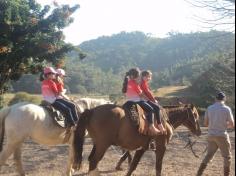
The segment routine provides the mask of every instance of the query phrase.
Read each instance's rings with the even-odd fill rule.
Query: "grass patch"
[[[11,105],[21,102],[29,102],[35,104],[41,104],[39,103],[43,100],[42,99],[41,95],[35,95],[29,94],[25,92],[19,92],[15,94],[13,94],[14,96],[15,97],[11,98],[7,104],[7,105]]]
[[[180,96],[178,97],[188,96],[188,90],[187,92],[188,86],[168,86],[166,87],[160,88],[156,91],[155,96],[160,97],[175,97]]]

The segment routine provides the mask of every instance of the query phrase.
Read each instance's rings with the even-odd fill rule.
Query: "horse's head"
[[[202,135],[201,134],[201,131],[199,121],[199,115],[196,107],[192,104],[188,104],[183,107],[186,108],[185,120],[183,121],[183,125],[187,127],[192,133],[198,136]]]

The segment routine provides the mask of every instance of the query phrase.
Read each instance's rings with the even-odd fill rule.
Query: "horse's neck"
[[[184,113],[186,113],[186,109],[181,107],[182,108],[174,108],[168,109],[168,112],[171,125],[175,128],[173,129],[175,129],[181,125],[182,125],[183,121],[184,122],[186,114]]]

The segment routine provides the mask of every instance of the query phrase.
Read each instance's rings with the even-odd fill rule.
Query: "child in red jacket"
[[[66,75],[65,71],[62,69],[60,68],[55,71],[57,72],[55,82],[56,82],[59,93],[60,98],[62,98],[66,100],[70,101],[70,98],[64,93],[66,93],[66,89],[64,87],[64,78]]]
[[[42,81],[42,85],[41,87],[42,91],[43,99],[49,103],[56,109],[61,111],[65,113],[68,121],[69,126],[76,125],[77,119],[78,121],[78,116],[76,110],[76,108],[74,104],[69,102],[62,98],[61,93],[61,91],[59,85],[58,86],[59,83],[55,81],[55,80],[57,73],[52,67],[48,67],[44,68],[44,80]]]
[[[162,124],[160,114],[160,108],[157,101],[154,97],[152,91],[150,90],[148,82],[152,79],[152,75],[151,71],[147,70],[141,73],[141,82],[140,86],[143,92],[147,98],[147,99],[143,101],[145,101],[153,108],[156,116],[158,127],[159,130],[163,133],[167,132],[166,131]]]
[[[149,129],[150,135],[157,135],[162,133],[155,127],[153,119],[154,115],[154,110],[147,102],[142,100],[147,98],[141,89],[139,83],[140,74],[140,70],[137,68],[132,68],[134,69],[130,69],[127,73],[125,77],[123,85],[122,92],[125,93],[126,97],[128,101],[136,103],[142,107],[145,111],[147,114],[147,120],[149,124]]]

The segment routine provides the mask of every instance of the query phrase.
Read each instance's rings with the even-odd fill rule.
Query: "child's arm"
[[[134,84],[133,87],[134,89],[140,97],[141,98],[147,100],[149,100],[147,96],[145,94],[141,88],[138,84]]]
[[[63,92],[60,92],[60,95],[65,99],[70,100],[70,99],[65,93],[65,91],[61,91]],[[65,89],[64,88],[64,90],[65,90]]]
[[[70,98],[65,94],[66,92],[66,88],[65,90],[63,85],[62,85],[59,90],[59,95],[63,97],[65,99],[70,100]]]
[[[58,79],[57,88],[58,86],[59,95],[65,99],[67,100],[71,100],[70,99],[65,93],[66,93],[66,89],[64,89],[64,85],[61,79]]]
[[[150,89],[147,83],[143,82],[141,85],[143,91],[147,98],[147,100],[157,103],[157,101],[154,97],[151,90]]]

